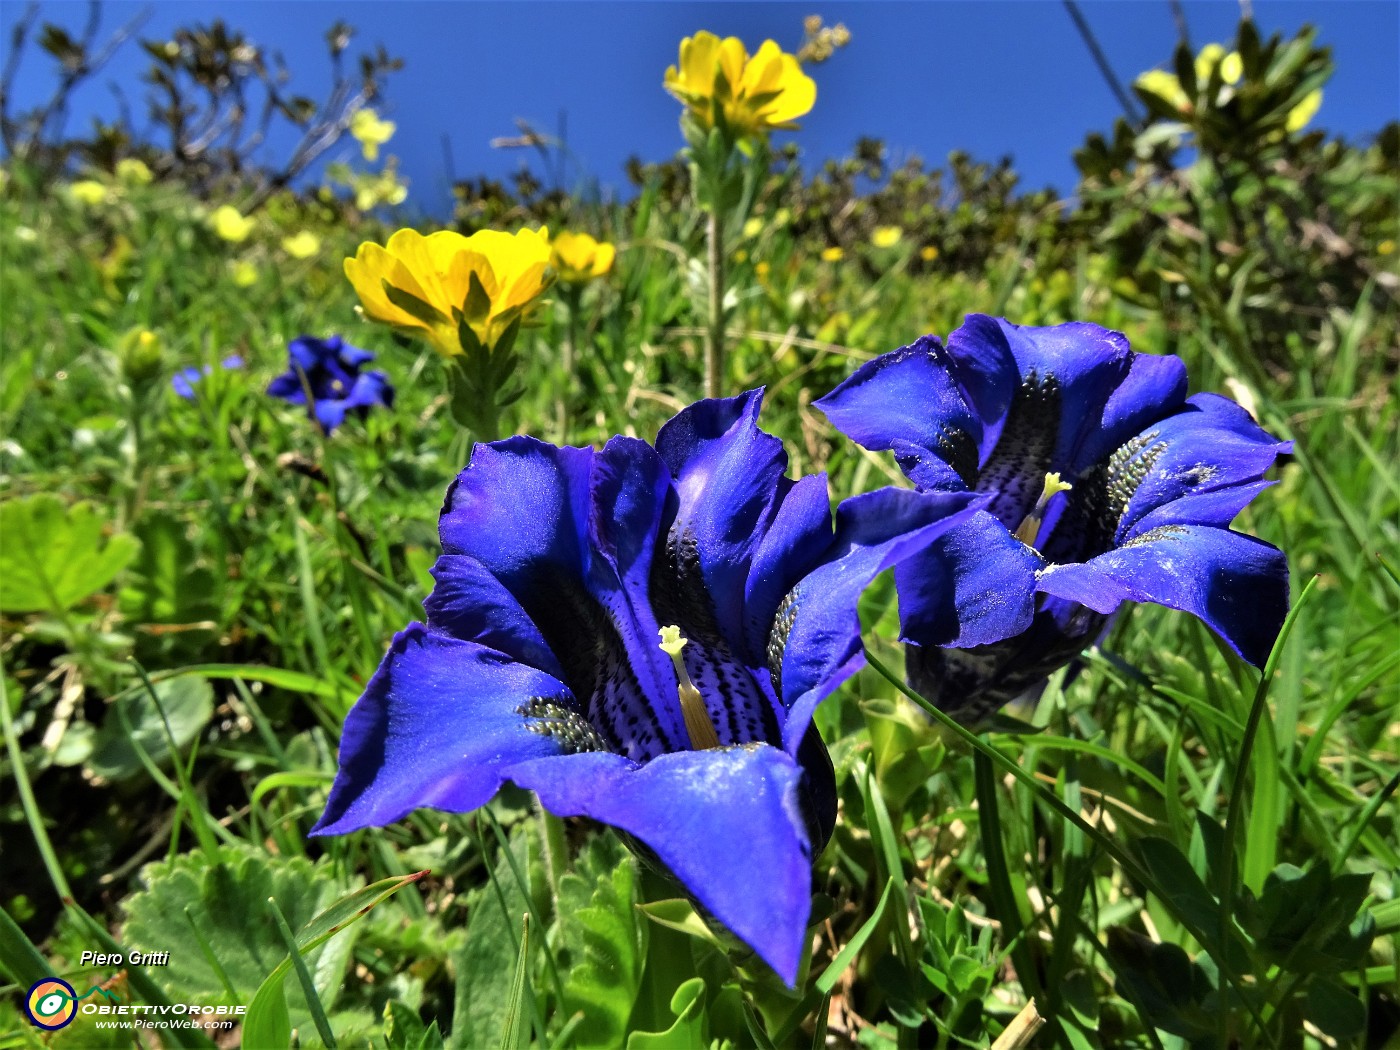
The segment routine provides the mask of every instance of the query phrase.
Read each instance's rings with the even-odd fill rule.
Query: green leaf
[[[431,327],[448,323],[448,319],[432,305],[403,290],[392,285],[386,280],[381,280],[382,287],[389,301],[416,319]]]
[[[484,287],[477,272],[473,271],[469,276],[469,288],[464,302],[461,309],[465,321],[479,323],[489,315],[491,306],[491,299]]]
[[[192,676],[163,679],[153,686],[159,701],[159,707],[147,691],[120,695],[110,705],[101,728],[96,732],[86,768],[91,774],[112,781],[122,780],[144,772],[140,750],[158,764],[169,763],[171,756],[162,713],[177,747],[182,750],[194,740],[213,715],[213,691],[207,679]]]
[[[509,994],[518,956],[517,939],[521,916],[528,912],[529,905],[514,876],[507,858],[503,854],[497,863],[492,878],[495,887],[488,885],[478,892],[469,922],[465,945],[454,956],[454,966],[457,976],[454,1021],[450,1036],[451,1046],[467,1048],[498,1046],[506,1025]],[[521,871],[528,870],[529,839],[521,835],[511,847]]]
[[[11,614],[44,611],[57,615],[107,586],[135,557],[140,546],[136,538],[123,532],[104,538],[104,520],[90,503],[79,503],[67,509],[57,495],[41,494],[0,504],[0,609]]]
[[[1306,999],[1305,1016],[1323,1032],[1337,1040],[1349,1040],[1360,1034],[1366,1027],[1367,1013],[1365,1004],[1346,987],[1330,979],[1316,978],[1310,982]]]
[[[343,933],[377,905],[405,886],[423,877],[427,872],[421,871],[407,875],[390,877],[347,894],[313,917],[294,937],[300,954],[305,959],[324,944],[328,947],[312,964],[320,996],[329,1006],[338,990],[354,942]],[[289,1046],[292,1016],[287,1005],[284,979],[293,966],[291,955],[285,956],[264,978],[249,1004],[242,1031],[243,1046],[273,1047]],[[357,1016],[341,1014],[337,1018],[336,1030],[347,1036],[346,1026],[364,1020]],[[311,1013],[304,1011],[298,1030],[305,1029]],[[330,966],[326,965],[327,954],[336,961]]]
[[[705,981],[696,976],[684,982],[673,995],[670,1006],[677,1019],[665,1032],[632,1032],[625,1043],[627,1050],[707,1050],[706,1034],[707,1018],[705,1004]]]
[[[623,847],[611,835],[597,835],[575,861],[576,873],[568,873],[560,880],[558,908],[560,937],[561,967],[567,974],[564,990],[565,1015],[581,1012],[584,1016],[575,1031],[576,1047],[616,1047],[624,1042],[628,1018],[640,987],[642,963],[641,932],[638,928],[635,909],[636,871]]]
[[[219,1004],[229,1002],[228,986],[246,1004],[269,974],[287,959],[286,949],[271,922],[265,920],[268,897],[275,898],[292,928],[301,929],[324,914],[323,909],[346,888],[327,864],[315,865],[303,858],[275,858],[248,847],[219,848],[216,862],[211,864],[203,853],[178,855],[173,861],[148,865],[141,873],[145,889],[127,898],[121,943],[129,950],[170,952],[169,966],[149,968],[146,972],[175,1001]],[[329,1004],[339,992],[352,941],[347,936],[310,960],[323,1000]],[[300,989],[294,989],[289,1006],[300,1021],[310,1021]],[[262,1045],[245,1039],[245,1045]]]

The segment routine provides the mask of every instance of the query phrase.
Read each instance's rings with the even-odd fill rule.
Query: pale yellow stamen
[[[682,650],[689,640],[682,637],[678,626],[660,627],[660,648],[670,656],[675,667],[678,683],[678,693],[684,721],[691,747],[695,750],[718,748],[720,743],[712,721],[699,692],[691,681],[682,658]]]
[[[1063,481],[1059,473],[1052,472],[1045,475],[1043,490],[1033,509],[1024,519],[1014,534],[1017,539],[1028,546],[1033,546],[1042,522],[1044,511],[1050,500],[1058,493],[1071,490],[1073,486],[1069,483]]]

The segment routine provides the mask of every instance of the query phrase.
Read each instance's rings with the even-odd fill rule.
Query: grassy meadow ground
[[[637,866],[610,832],[569,820],[569,874],[551,879],[529,797],[508,791],[478,815],[419,812],[392,827],[309,841],[334,773],[341,722],[397,629],[420,614],[443,492],[470,452],[447,410],[438,358],[359,318],[340,260],[394,228],[276,197],[241,244],[222,241],[179,187],[117,183],[89,204],[13,169],[3,194],[3,356],[0,373],[5,563],[54,581],[41,606],[4,610],[4,742],[0,771],[0,1046],[133,1046],[131,1033],[99,1030],[92,1014],[47,1037],[25,1022],[19,1002],[37,974],[108,986],[124,1003],[244,1003],[244,1046],[294,1030],[300,1046],[406,1046],[988,1046],[1032,997],[1049,1022],[1035,1046],[1383,1046],[1400,1024],[1394,933],[1400,929],[1400,820],[1391,794],[1400,762],[1397,515],[1400,511],[1394,223],[1367,226],[1354,246],[1373,276],[1327,308],[1290,304],[1288,286],[1252,283],[1202,245],[1184,274],[1112,251],[1104,238],[1028,211],[883,219],[903,229],[885,248],[851,234],[838,260],[760,201],[753,222],[732,234],[731,393],[765,384],[764,427],[784,439],[795,476],[826,469],[838,494],[902,482],[891,461],[848,445],[809,405],[864,360],[985,311],[1034,325],[1088,319],[1126,332],[1137,350],[1183,356],[1194,388],[1249,399],[1263,425],[1297,445],[1238,525],[1288,553],[1296,614],[1265,683],[1191,618],[1151,606],[1128,609],[1077,674],[1059,673],[1037,705],[985,738],[1031,782],[925,718],[876,670],[866,669],[817,712],[840,782],[841,822],[817,865],[811,979],[792,994],[705,929],[674,890]],[[702,255],[698,214],[652,185],[630,206],[572,205],[564,221],[619,244],[615,271],[583,291],[572,378],[559,351],[571,328],[559,294],[521,339],[526,394],[508,413],[508,429],[578,445],[625,433],[645,438],[702,392],[697,278],[684,260]],[[323,438],[299,410],[263,395],[300,333],[342,336],[373,351],[399,391],[397,404]],[[862,605],[870,651],[898,668],[893,584],[880,579]],[[82,966],[82,951],[170,951],[167,967]],[[171,1028],[140,1045],[236,1045],[240,1033]],[[191,402],[169,389],[176,368],[214,364]],[[986,248],[959,253],[948,230],[994,227]],[[306,228],[321,239],[311,258],[292,258],[281,240]],[[154,332],[160,355],[142,359],[131,333]],[[1277,337],[1259,351],[1259,323]]]

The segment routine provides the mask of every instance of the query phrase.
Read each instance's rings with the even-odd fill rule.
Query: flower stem
[[[551,891],[557,910],[561,877],[567,872],[569,855],[565,829],[562,818],[550,813],[541,806],[540,812],[544,858]]]
[[[724,352],[724,313],[723,306],[725,283],[721,216],[713,203],[708,213],[707,234],[708,277],[708,319],[705,344],[706,396],[713,399],[723,396]]]
[[[562,374],[556,396],[556,418],[557,440],[560,445],[567,443],[569,424],[569,403],[576,386],[576,367],[579,324],[578,320],[581,296],[578,290],[570,286],[565,288],[564,295],[567,305],[567,323],[562,352]]]

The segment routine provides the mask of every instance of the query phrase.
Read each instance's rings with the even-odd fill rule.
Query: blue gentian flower
[[[932,335],[870,362],[817,403],[837,428],[868,449],[893,451],[903,472],[921,491],[986,493],[992,502],[896,569],[908,673],[913,686],[955,716],[973,724],[1021,693],[1035,689],[1096,639],[1122,601],[1150,602],[1193,613],[1249,663],[1263,665],[1289,607],[1286,559],[1278,549],[1228,528],[1234,518],[1268,483],[1262,476],[1291,445],[1268,436],[1236,403],[1209,393],[1186,398],[1186,371],[1179,357],[1135,354],[1123,335],[1087,323],[1025,328],[988,316],[970,315],[944,346]]]
[[[352,410],[362,417],[376,404],[392,408],[395,390],[382,371],[362,371],[363,366],[374,359],[374,353],[349,345],[337,334],[323,341],[303,334],[288,345],[289,370],[272,381],[267,390],[268,395],[299,405],[306,405],[308,390],[312,399],[311,414],[327,435],[344,422],[346,415]]]
[[[213,366],[206,364],[202,366],[190,366],[180,369],[172,376],[170,385],[177,395],[186,400],[194,401],[196,394],[196,388],[203,378],[211,373]],[[220,367],[225,370],[241,368],[244,363],[242,357],[236,354],[230,354],[220,362]]]
[[[420,806],[463,813],[487,803],[505,780],[534,791],[552,814],[593,818],[621,830],[790,984],[805,953],[812,862],[832,833],[836,806],[831,762],[811,722],[814,706],[863,664],[856,599],[873,577],[970,513],[976,497],[887,489],[845,501],[832,519],[824,474],[789,481],[781,442],[757,428],[761,390],[732,399],[700,401],[663,426],[654,448],[641,440],[614,436],[603,449],[558,447],[525,436],[479,445],[447,495],[440,522],[442,545],[425,619],[402,630],[345,723],[338,774],[315,834],[335,834],[394,821]]]

